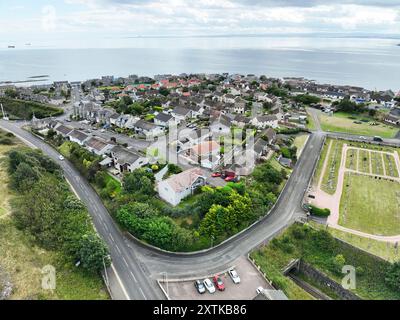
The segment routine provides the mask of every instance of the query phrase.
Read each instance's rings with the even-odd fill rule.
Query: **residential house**
[[[121,173],[128,172],[132,172],[137,169],[143,166],[148,164],[148,158],[144,157],[137,153],[127,149],[120,146],[114,146],[111,150],[111,159],[112,157],[114,167]]]
[[[57,126],[54,129],[56,133],[64,137],[64,138],[68,136],[74,129],[70,127],[68,127],[64,125],[61,124]]]
[[[176,118],[178,123],[179,123],[182,121],[184,121],[192,117],[192,110],[182,107],[175,107],[170,114]]]
[[[81,146],[83,146],[85,142],[89,137],[89,136],[82,132],[78,130],[73,130],[72,132],[68,134],[68,136],[71,142],[73,142],[77,143]]]
[[[141,134],[150,137],[154,137],[162,135],[164,132],[164,128],[143,120],[138,120],[134,125],[134,130],[135,130],[137,134]]]
[[[188,151],[188,155],[191,159],[193,161],[200,164],[203,167],[211,169],[217,166],[219,162],[220,157],[219,155],[221,147],[217,142],[213,141],[205,141],[201,143],[196,145],[195,145],[190,149]]]
[[[241,114],[237,114],[232,121],[232,125],[233,124],[241,128],[242,128],[250,123],[250,118],[246,117],[243,115]]]
[[[196,189],[206,184],[206,176],[201,168],[192,168],[176,175],[174,175],[169,178],[158,183],[157,187],[159,196],[164,200],[174,206],[178,205],[183,199],[193,194]]]
[[[266,115],[264,116],[258,116],[254,117],[251,121],[251,124],[260,129],[263,129],[267,127],[275,128],[279,128],[278,119],[276,115]]]
[[[108,143],[102,139],[101,139],[97,137],[91,137],[85,141],[84,144],[85,146],[89,151],[94,153],[98,155],[103,155],[108,153],[112,150],[111,149],[115,147],[113,144]]]
[[[269,145],[271,145],[275,143],[277,135],[275,130],[271,128],[267,128],[263,133],[264,136],[267,140]]]
[[[225,115],[221,113],[213,115],[210,120],[210,130],[213,134],[217,136],[220,135],[227,135],[231,133],[231,124],[232,120],[228,117]]]
[[[164,113],[160,113],[156,115],[154,119],[154,123],[159,126],[165,127],[169,127],[174,124],[176,123],[176,121],[174,117],[172,115]]]
[[[267,153],[268,149],[268,141],[265,140],[261,138],[259,138],[254,144],[254,152],[257,159],[259,159]]]

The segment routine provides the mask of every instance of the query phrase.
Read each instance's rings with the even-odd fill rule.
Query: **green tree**
[[[155,193],[154,188],[154,175],[150,172],[145,169],[141,168],[134,171],[126,175],[123,180],[123,188],[125,192],[130,193],[140,193],[148,196],[152,196]]]
[[[400,293],[400,261],[397,261],[389,266],[386,272],[385,276],[385,280],[386,284],[395,290],[399,291]]]
[[[83,236],[80,242],[80,248],[78,257],[81,261],[81,265],[86,269],[93,272],[98,272],[104,268],[104,265],[108,267],[111,263],[111,261],[108,254],[108,250],[105,244],[97,235],[93,234],[89,234]]]

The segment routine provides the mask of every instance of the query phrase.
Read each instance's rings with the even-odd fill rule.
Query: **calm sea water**
[[[240,38],[201,38],[123,39],[113,44],[114,48],[66,49],[32,47],[28,48],[0,49],[0,81],[19,81],[42,75],[49,75],[45,82],[64,80],[74,81],[100,77],[104,75],[125,76],[132,74],[152,76],[156,74],[203,73],[220,73],[224,72],[285,77],[291,76],[304,77],[323,83],[358,85],[370,89],[391,89],[396,91],[400,90],[400,51],[399,40],[388,39],[312,38],[244,37]],[[97,45],[111,46],[106,41]],[[128,48],[117,48],[124,45]]]

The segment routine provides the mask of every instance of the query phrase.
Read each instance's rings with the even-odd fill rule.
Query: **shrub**
[[[331,214],[330,209],[324,208],[326,209],[322,209],[312,205],[310,205],[310,213],[315,216],[322,217],[327,217]]]

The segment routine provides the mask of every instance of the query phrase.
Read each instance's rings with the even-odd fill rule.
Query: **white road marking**
[[[126,260],[125,257],[122,257],[123,260],[126,266],[129,268],[129,265]]]
[[[147,298],[144,293],[142,289],[142,288],[139,287],[139,289],[141,293],[145,299],[146,301],[147,299]]]
[[[134,281],[137,282],[136,278],[132,272],[131,270],[130,273]]]
[[[124,286],[115,268],[113,264],[111,264],[111,267],[116,276],[117,280],[119,283],[124,294],[127,299],[127,300],[131,300],[131,299]]]
[[[120,253],[121,255],[121,251],[119,247],[118,246],[117,244],[116,247],[116,248],[119,254]]]
[[[114,241],[114,239],[110,233],[109,236],[112,241],[113,243]]]

